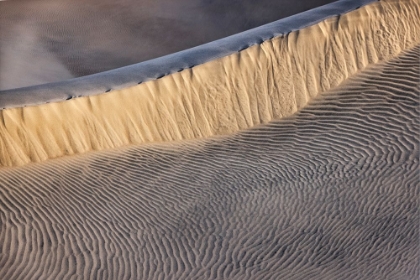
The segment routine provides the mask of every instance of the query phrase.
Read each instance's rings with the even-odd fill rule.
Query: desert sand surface
[[[173,143],[143,145],[62,158],[16,168],[4,168],[0,170],[1,192],[1,241],[0,279],[300,279],[419,279],[419,183],[418,178],[419,156],[419,70],[420,47],[416,47],[393,60],[369,67],[333,90],[319,95],[296,115],[227,136]]]
[[[100,0],[13,0],[0,2],[0,90],[9,89],[64,80],[70,77],[77,77],[117,68],[189,48],[265,24],[306,10],[332,2],[334,0],[295,0],[292,5],[286,0],[233,0],[228,1],[220,0],[126,0],[120,1]],[[17,55],[22,55],[24,59],[16,61]],[[14,48],[23,44],[24,48]]]
[[[48,49],[39,42],[40,38],[37,37],[37,33],[32,26],[25,24],[21,24],[13,27],[10,31],[14,35],[13,38],[2,37],[0,45],[0,89],[25,87],[40,83],[41,81],[45,83],[54,82],[58,80],[69,79],[75,77],[57,57],[50,55]]]
[[[304,107],[309,101],[320,93],[336,86],[368,65],[391,58],[420,42],[420,3],[415,1],[382,1],[372,3],[342,15],[330,17],[318,23],[284,35],[272,38],[226,56],[161,76],[156,79],[104,94],[84,96],[61,102],[48,99],[38,106],[29,106],[31,101],[16,108],[7,108],[0,111],[0,166],[17,166],[32,162],[40,162],[51,158],[119,147],[130,144],[182,140],[228,134],[279,118],[289,116]],[[0,107],[16,106],[19,101],[41,97],[48,85],[32,92],[14,91],[0,95]],[[59,92],[51,92],[64,100],[69,98],[65,91],[72,89],[73,84]],[[84,87],[90,87],[90,83],[85,83]]]
[[[276,35],[244,41],[244,48],[196,65],[189,65],[195,59],[183,61],[188,67],[174,71],[179,56],[168,56],[168,68],[153,79],[141,80],[133,86],[112,87],[107,93],[98,94],[98,83],[132,69],[140,69],[155,62],[97,76],[0,93],[0,144],[0,279],[404,279],[420,279],[419,149],[420,137],[420,2],[388,0],[368,2],[345,13],[334,14],[346,1],[326,7],[331,16],[293,31]],[[209,46],[182,53],[187,54],[209,51]],[[265,32],[291,19],[252,32]]]

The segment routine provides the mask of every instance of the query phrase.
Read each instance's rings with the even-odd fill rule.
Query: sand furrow
[[[311,100],[307,106],[293,116],[221,137],[162,144],[148,144],[63,158],[16,168],[1,168],[0,173],[0,247],[0,279],[224,279],[417,279],[419,275],[419,181],[419,88],[414,81],[420,76],[420,47],[418,46],[388,62],[371,66],[335,88]],[[409,71],[397,71],[395,64]]]

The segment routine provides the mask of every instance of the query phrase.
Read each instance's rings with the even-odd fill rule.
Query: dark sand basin
[[[193,47],[252,28],[332,2],[332,0],[297,0],[291,6],[289,1],[281,0],[272,1],[268,0],[213,1],[197,0],[127,0],[121,1],[99,0],[13,0],[0,3],[0,90],[4,90],[64,80],[114,69],[165,55]]]

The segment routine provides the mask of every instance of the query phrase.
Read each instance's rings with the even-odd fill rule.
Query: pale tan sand
[[[351,78],[342,85],[313,99],[298,113],[290,117],[227,136],[171,143],[138,145],[107,151],[95,152],[12,168],[0,168],[0,279],[356,279],[419,279],[419,152],[420,106],[419,102],[420,50],[419,46],[389,62],[372,66]]]
[[[62,156],[118,147],[131,144],[189,139],[227,134],[275,119],[289,116],[299,110],[319,93],[334,87],[367,65],[391,58],[420,41],[420,5],[418,1],[391,1],[374,3],[338,17],[332,18],[282,37],[277,37],[239,52],[192,68],[132,87],[106,94],[23,108],[5,109],[0,112],[0,166],[16,166]]]

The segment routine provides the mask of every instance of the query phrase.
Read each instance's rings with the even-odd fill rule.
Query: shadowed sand
[[[93,150],[100,150],[132,144],[190,139],[227,134],[275,119],[289,116],[304,107],[308,101],[322,92],[338,85],[348,77],[370,64],[391,58],[420,41],[419,3],[411,1],[383,1],[370,4],[359,9],[282,36],[273,38],[236,53],[138,85],[99,95],[82,97],[71,100],[35,106],[5,109],[0,112],[0,166],[16,166],[62,156],[82,153]],[[22,95],[17,92],[9,94],[13,99]]]
[[[0,95],[0,123],[0,279],[321,279],[419,279],[420,257],[419,173],[420,113],[420,42],[419,1],[391,1],[376,2],[287,34],[265,39],[238,52],[175,71],[163,71],[155,80],[97,95],[90,95],[59,102],[53,98],[73,95],[67,92],[42,93],[49,85]],[[107,75],[83,80],[75,91],[89,87],[89,82],[106,82]]]
[[[224,37],[328,3],[334,0],[296,0],[291,6],[288,0],[228,0],[118,0],[13,0],[0,3],[0,90],[3,90],[58,81],[96,73],[136,63],[192,47]],[[24,47],[15,48],[23,43]]]
[[[88,279],[419,279],[419,216],[418,207],[419,185],[418,178],[419,156],[419,89],[418,85],[420,46],[388,62],[369,67],[331,91],[321,94],[295,115],[228,136],[174,143],[142,145],[63,158],[16,168],[0,169],[1,192],[0,279],[68,279],[74,276]]]
[[[24,24],[20,24],[13,27],[10,31],[14,34],[14,38],[7,38],[2,37],[3,42],[0,43],[0,90],[7,86],[13,88],[28,86],[39,83],[40,80],[46,83],[64,79],[70,79],[74,77],[58,58],[49,54],[45,46],[41,45],[37,36],[37,32],[31,27]]]

